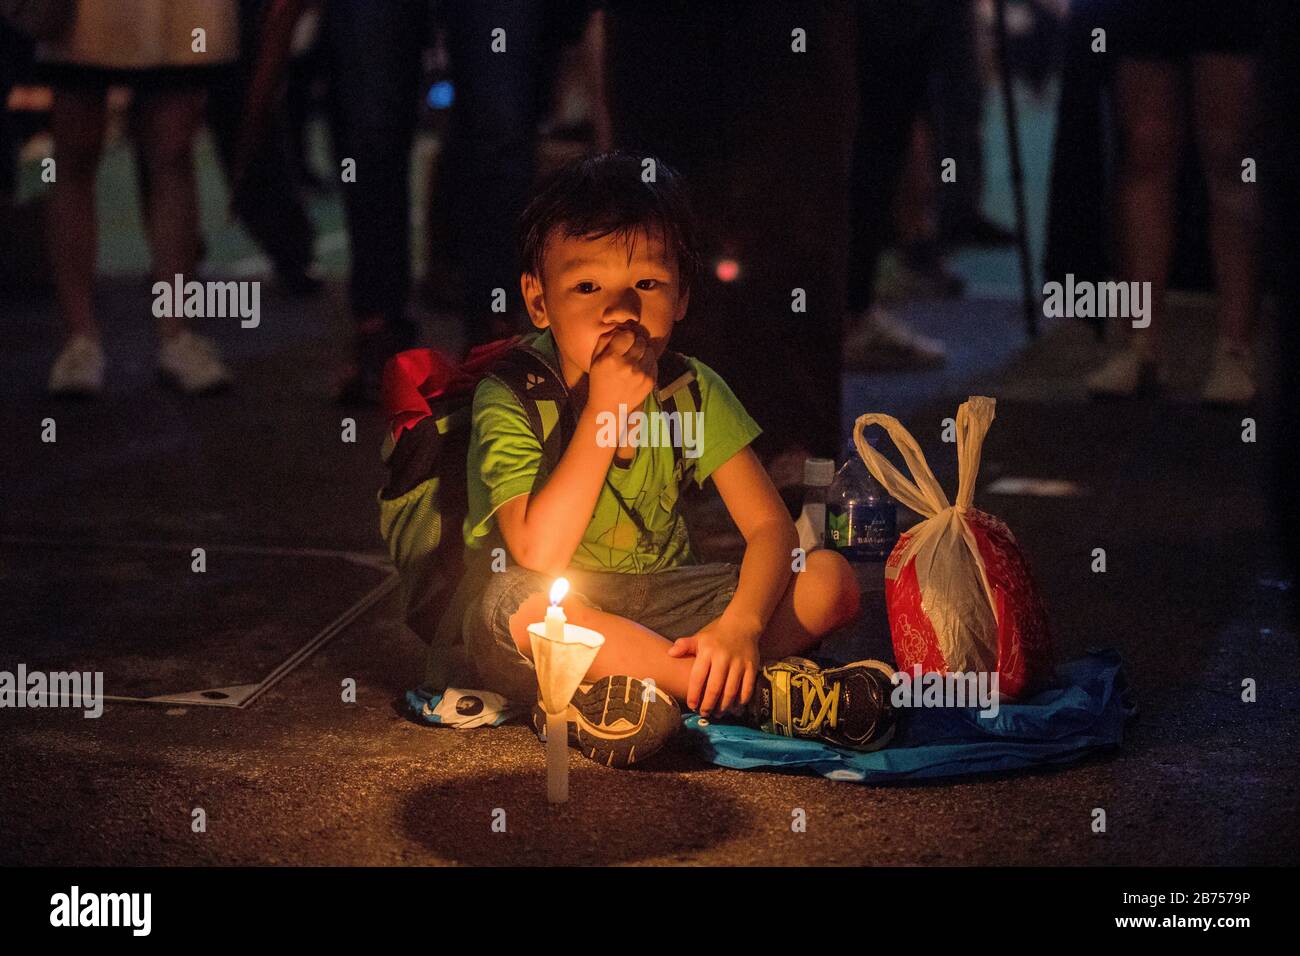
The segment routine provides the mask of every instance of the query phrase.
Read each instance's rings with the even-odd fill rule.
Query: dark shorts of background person
[[[88,91],[103,91],[113,86],[129,87],[135,90],[158,91],[207,88],[220,77],[226,64],[197,66],[176,66],[135,69],[113,68],[62,62],[38,62],[33,70],[36,83],[60,89]]]
[[[1263,0],[1103,0],[1104,22],[1108,24],[1108,52],[1133,59],[1175,60],[1202,54],[1254,55],[1262,42]]]
[[[717,562],[682,566],[665,571],[643,574],[586,571],[572,568],[565,572],[573,595],[600,610],[633,620],[671,640],[691,635],[724,613],[737,588],[740,565]],[[530,706],[537,699],[538,689],[534,663],[517,649],[510,632],[509,619],[527,598],[537,592],[548,592],[555,578],[518,566],[512,566],[503,571],[487,574],[478,597],[467,602],[463,622],[464,641],[481,687]]]

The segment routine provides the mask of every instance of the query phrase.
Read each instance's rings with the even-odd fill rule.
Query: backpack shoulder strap
[[[574,430],[573,412],[567,387],[561,374],[541,353],[530,347],[521,345],[508,350],[488,374],[510,390],[527,414],[532,429],[543,449],[543,455],[550,469],[555,467]]]
[[[662,402],[682,388],[688,388],[696,398],[697,408],[699,403],[699,387],[694,373],[687,361],[686,357],[680,353],[666,349],[659,361],[658,380],[656,387],[656,396]]]
[[[682,354],[671,350],[666,350],[659,360],[659,380],[655,395],[668,413],[678,413],[683,416],[690,413],[702,411],[702,396],[697,378]],[[696,459],[685,457],[680,443],[674,442],[672,446],[674,458],[674,476],[680,489],[686,489]]]

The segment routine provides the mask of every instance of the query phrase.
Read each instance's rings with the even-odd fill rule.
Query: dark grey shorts
[[[685,566],[646,575],[571,569],[565,572],[572,592],[597,609],[631,619],[670,639],[689,636],[722,614],[736,591],[740,566],[729,562]],[[479,598],[471,600],[464,611],[463,632],[467,651],[484,688],[531,705],[537,698],[537,681],[533,662],[518,650],[509,631],[509,619],[527,598],[537,592],[548,592],[554,578],[515,565],[500,572],[488,573]]]

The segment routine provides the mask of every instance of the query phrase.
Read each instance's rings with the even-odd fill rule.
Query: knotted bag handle
[[[853,436],[855,447],[873,476],[892,497],[926,519],[952,507],[913,437],[895,417],[880,413],[867,413],[856,419]],[[983,441],[994,418],[995,399],[984,396],[972,396],[960,406],[955,420],[959,471],[959,484],[956,509],[962,513],[972,505]],[[906,477],[886,458],[869,445],[864,437],[865,429],[875,423],[883,427],[902,455],[912,478]]]
[[[964,512],[972,506],[975,487],[980,465],[982,445],[995,416],[995,399],[984,396],[971,396],[959,408],[956,419],[956,431],[959,474],[959,485],[956,506],[959,512]]]
[[[895,417],[882,413],[868,413],[857,418],[853,436],[856,448],[871,474],[893,498],[925,518],[929,518],[950,507],[947,497],[931,471],[921,450],[906,428]],[[902,455],[912,478],[906,477],[887,459],[868,444],[864,437],[865,428],[877,424],[884,428]]]

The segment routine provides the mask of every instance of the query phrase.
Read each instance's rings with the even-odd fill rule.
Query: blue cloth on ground
[[[685,717],[685,727],[706,760],[733,769],[783,769],[811,771],[831,779],[870,783],[984,773],[1075,761],[1092,751],[1121,745],[1126,720],[1137,712],[1128,695],[1120,657],[1114,649],[1094,652],[1058,668],[1059,686],[1016,704],[1002,704],[994,717],[979,717],[979,708],[912,708],[904,711],[893,741],[883,750],[865,754],[819,742],[778,737],[741,725],[703,721],[694,712]]]

